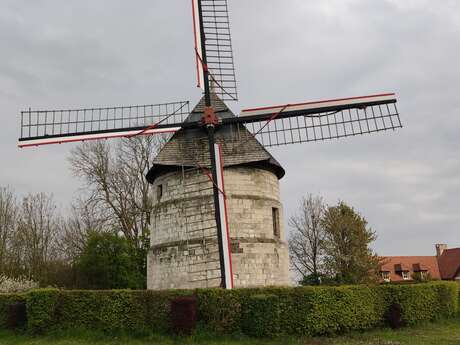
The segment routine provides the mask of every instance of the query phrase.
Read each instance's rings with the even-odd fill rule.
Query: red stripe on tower
[[[227,199],[225,194],[224,179],[224,175],[222,155],[221,145],[215,144],[216,159],[217,181],[217,186],[219,190],[219,200],[220,208],[219,213],[221,224],[222,237],[223,247],[224,267],[225,271],[225,284],[227,289],[233,289],[234,286],[233,273],[231,251],[231,244],[229,228],[227,206]]]

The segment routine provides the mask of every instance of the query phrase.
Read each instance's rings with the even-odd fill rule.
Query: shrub
[[[364,286],[345,286],[343,287],[307,287],[294,289],[281,294],[281,319],[283,322],[281,329],[286,333],[292,334],[313,335],[322,335],[327,334],[340,333],[351,330],[362,330],[374,327],[382,323],[382,318],[383,308],[379,304],[379,297],[373,288]]]
[[[25,302],[26,298],[25,294],[0,294],[0,329],[8,328],[7,327],[9,310],[9,306],[16,303],[21,302]]]
[[[246,289],[227,291],[214,289],[197,291],[200,322],[210,330],[219,333],[228,333],[240,331],[254,335],[272,336],[285,334],[300,335],[324,335],[340,333],[356,330],[364,330],[382,326],[386,323],[390,305],[395,302],[400,303],[403,322],[410,325],[418,322],[453,315],[458,308],[455,296],[458,292],[458,286],[448,282],[435,282],[418,285],[408,285],[317,287]],[[267,329],[261,330],[262,325],[267,325]],[[265,310],[271,305],[273,310]],[[250,322],[251,318],[258,321]]]
[[[219,333],[232,333],[240,330],[241,318],[241,304],[245,290],[233,290],[211,289],[197,289],[196,293],[198,304],[198,319],[202,326],[208,329],[209,331]]]
[[[242,328],[245,333],[252,336],[261,337],[271,337],[279,335],[281,333],[280,324],[280,306],[279,297],[275,295],[253,295],[248,298],[243,310]]]
[[[413,281],[419,283],[423,282],[427,282],[432,281],[432,277],[430,273],[428,272],[423,273],[421,272],[413,272],[411,276],[412,276]]]
[[[93,289],[140,289],[144,288],[145,282],[145,275],[139,264],[136,251],[127,240],[112,233],[104,233],[92,232],[89,236],[82,252],[76,262],[78,286]]]
[[[30,332],[34,334],[42,334],[51,329],[54,324],[54,318],[55,312],[59,291],[56,289],[44,289],[42,290],[36,290],[28,293],[26,301],[27,311],[27,327]]]
[[[20,277],[14,278],[3,275],[0,275],[0,293],[19,293],[38,288],[38,283],[25,277]]]
[[[311,274],[304,276],[299,282],[300,285],[305,286],[317,286],[321,284],[325,280],[323,279],[327,277],[324,277],[320,274]]]
[[[413,325],[422,321],[428,321],[455,315],[458,309],[458,302],[455,297],[458,293],[458,287],[455,283],[449,282],[433,282],[424,284],[392,285],[381,286],[381,293],[385,296],[386,306],[387,310],[392,303],[397,303],[401,305],[402,311],[402,323],[409,325]]]
[[[34,333],[39,333],[46,330],[59,329],[83,329],[98,330],[111,333],[118,332],[142,333],[159,332],[166,332],[171,330],[170,313],[170,302],[174,297],[184,295],[185,291],[147,291],[113,290],[107,291],[99,290],[95,291],[87,290],[41,290],[30,293],[27,298],[28,328]],[[45,308],[37,308],[41,300]]]
[[[9,305],[8,308],[7,324],[7,328],[12,330],[16,329],[23,328],[26,326],[27,319],[26,304],[25,302],[16,302],[14,303]]]
[[[79,329],[100,330],[112,333],[119,332],[139,333],[172,332],[171,301],[180,296],[196,295],[198,318],[201,328],[218,333],[244,332],[254,336],[303,335],[326,335],[358,330],[365,330],[381,326],[388,322],[388,312],[392,304],[400,304],[400,321],[408,325],[454,315],[458,310],[458,284],[447,282],[433,282],[424,284],[404,285],[275,288],[226,290],[218,289],[201,289],[193,291],[132,291],[128,290],[96,291],[36,290],[23,295],[0,295],[0,326],[5,327],[8,306],[17,301],[27,301],[28,330],[33,333],[41,333],[51,330]]]
[[[389,326],[393,329],[398,329],[402,327],[403,326],[402,313],[402,309],[400,304],[395,302],[390,305],[389,309],[386,314],[386,319]]]
[[[179,335],[191,335],[196,328],[197,318],[197,301],[195,297],[186,296],[184,297],[178,297],[174,298],[171,302],[171,316],[173,328],[174,332]]]

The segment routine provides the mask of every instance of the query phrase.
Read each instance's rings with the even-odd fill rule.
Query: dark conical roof
[[[163,147],[155,159],[147,175],[147,179],[151,184],[159,176],[165,173],[178,170],[183,167],[210,167],[209,149],[207,133],[204,127],[202,128],[192,128],[182,129],[175,133],[171,138]],[[285,172],[278,162],[255,138],[242,124],[228,124],[216,126],[215,137],[216,142],[222,145],[222,149],[223,163],[224,167],[235,166],[252,166],[272,171],[280,179],[284,176]],[[216,95],[212,95],[212,104],[217,117],[221,119],[226,118],[230,118],[235,116],[227,106]],[[204,112],[204,108],[205,102],[203,97],[185,121],[186,122],[195,122],[200,120]]]

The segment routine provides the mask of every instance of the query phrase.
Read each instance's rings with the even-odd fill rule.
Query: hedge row
[[[49,289],[32,291],[26,295],[0,295],[0,328],[5,326],[7,306],[16,300],[25,300],[27,304],[28,323],[26,328],[33,333],[41,333],[54,329],[82,328],[114,332],[126,331],[132,333],[171,332],[170,303],[176,296],[195,295],[197,299],[198,317],[201,327],[219,333],[243,332],[255,336],[274,336],[286,334],[301,335],[320,335],[346,332],[353,330],[364,330],[385,325],[386,315],[392,303],[401,304],[403,323],[410,325],[423,321],[452,316],[458,311],[458,284],[446,282],[434,282],[420,285],[401,285],[322,287],[244,289],[228,291],[217,289],[202,289],[190,291],[70,291]]]
[[[403,324],[412,325],[422,321],[427,321],[452,316],[458,312],[458,285],[450,282],[434,282],[429,284],[405,285],[356,286],[332,287],[303,287],[286,289],[278,288],[227,291],[217,290],[198,290],[199,318],[213,331],[221,333],[241,330],[245,333],[256,336],[270,336],[286,334],[301,335],[323,335],[341,333],[354,330],[364,330],[384,326],[390,306],[394,303],[401,304]]]
[[[174,297],[190,294],[190,292],[180,291],[166,291],[162,292],[150,291],[117,290],[107,291],[75,290],[64,290],[49,289],[32,291],[28,294],[27,303],[28,324],[27,329],[33,333],[41,333],[54,329],[85,329],[100,330],[106,332],[115,332],[146,333],[157,332],[164,333],[170,331],[170,302]]]
[[[0,294],[0,329],[5,329],[7,326],[8,310],[9,306],[15,303],[20,302],[25,302],[26,300],[26,295],[24,294]]]

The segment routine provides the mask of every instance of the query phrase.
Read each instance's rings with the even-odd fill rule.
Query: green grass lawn
[[[381,330],[363,333],[357,333],[343,337],[331,338],[317,338],[313,339],[301,338],[283,338],[268,340],[253,339],[241,336],[225,337],[204,336],[188,337],[176,337],[154,336],[142,338],[132,338],[127,336],[111,337],[98,333],[80,333],[76,334],[68,333],[56,334],[48,336],[38,337],[16,334],[4,331],[0,331],[0,345],[43,345],[47,344],[68,345],[143,345],[260,345],[386,345],[460,345],[460,318],[452,320],[446,320],[418,326],[414,328],[406,328],[398,331],[386,330]]]

